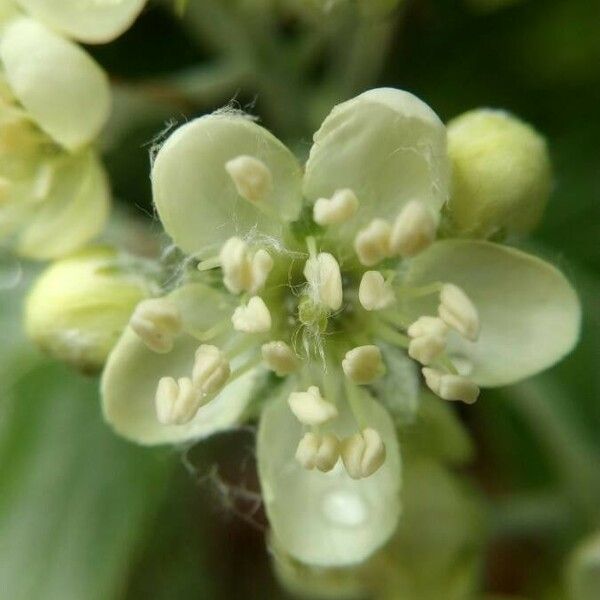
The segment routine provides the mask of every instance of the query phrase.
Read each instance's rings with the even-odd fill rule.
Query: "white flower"
[[[102,380],[105,418],[122,434],[141,443],[182,442],[238,425],[252,396],[252,381],[267,369],[285,377],[270,400],[261,404],[257,457],[267,516],[281,545],[298,560],[318,566],[349,565],[364,560],[391,537],[399,515],[400,457],[392,418],[366,385],[384,374],[387,359],[384,348],[404,349],[429,366],[427,384],[442,398],[472,401],[479,387],[507,384],[549,367],[574,346],[579,332],[579,304],[570,284],[554,267],[519,251],[487,242],[463,240],[433,240],[439,213],[450,193],[445,127],[429,107],[408,92],[378,88],[335,107],[319,129],[304,170],[284,145],[252,120],[223,111],[191,121],[174,132],[162,146],[153,164],[152,187],[157,211],[168,234],[183,251],[200,259],[198,273],[167,297],[181,310],[182,330],[169,354],[155,354],[129,329],[111,354]],[[198,342],[217,346],[227,357],[232,369],[226,384],[184,425],[161,425],[152,400],[161,377],[190,377]],[[257,165],[255,183],[268,171],[269,182],[254,196],[224,167],[241,156],[247,165]],[[272,260],[266,279],[261,276],[259,297],[252,262],[262,249]],[[317,222],[309,227],[299,218],[305,206]],[[337,460],[333,435],[338,441],[342,461]],[[365,268],[378,263],[378,272]]]

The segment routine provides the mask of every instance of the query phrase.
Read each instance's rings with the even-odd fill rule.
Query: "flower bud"
[[[254,296],[248,301],[247,305],[242,305],[236,308],[231,319],[234,329],[247,333],[263,333],[269,331],[272,323],[270,311],[262,299],[258,296]]]
[[[299,442],[295,456],[296,460],[307,470],[311,470],[316,468],[320,471],[327,472],[333,468],[337,462],[339,457],[339,440],[335,435],[331,434],[320,435],[315,433],[310,432],[305,434]]]
[[[181,378],[177,381],[171,377],[162,377],[159,381],[156,392],[155,399],[156,413],[158,421],[164,425],[182,425],[189,422],[195,415],[201,405],[201,395],[194,387],[193,383],[190,378],[185,377]]]
[[[385,366],[383,362],[380,349],[374,345],[365,345],[353,349],[346,353],[345,357],[342,362],[342,367],[345,374],[350,380],[357,384],[368,384],[380,377],[385,373]]]
[[[272,187],[272,176],[268,167],[260,160],[254,157],[245,155],[242,155],[230,160],[225,164],[225,168],[235,185],[237,192],[245,199],[252,203],[259,202],[265,198],[270,192]]]
[[[175,337],[180,333],[182,326],[181,317],[177,306],[166,298],[151,298],[139,303],[130,319],[130,326],[150,350],[157,353],[167,353],[172,350]]]
[[[357,197],[351,189],[342,189],[336,191],[330,199],[321,198],[316,201],[313,208],[313,219],[318,224],[324,226],[343,223],[349,220],[356,212],[359,205]]]
[[[124,329],[136,305],[149,294],[149,285],[141,277],[132,275],[116,267],[118,255],[113,249],[96,247],[57,261],[47,268],[38,278],[28,296],[25,309],[25,326],[28,336],[53,357],[68,363],[85,372],[91,372],[100,369]]]
[[[365,310],[370,311],[381,310],[391,305],[395,300],[394,292],[390,285],[386,283],[382,274],[377,271],[368,271],[363,274],[359,287],[359,301]]]
[[[437,395],[443,399],[451,401],[462,401],[468,404],[472,404],[477,400],[480,391],[478,386],[467,378],[457,375],[443,373],[435,369],[425,367],[422,370],[426,385]]]
[[[261,350],[263,360],[268,368],[273,371],[279,376],[284,376],[297,370],[298,366],[298,362],[295,354],[288,344],[282,341],[273,341],[262,345]]]
[[[211,345],[201,345],[197,350],[195,356],[195,362],[192,374],[192,379],[194,386],[200,393],[202,397],[212,395],[220,391],[227,381],[231,372],[229,363],[224,353],[218,347]]]
[[[288,401],[290,408],[298,420],[305,425],[319,425],[326,422],[337,416],[338,412],[336,406],[322,398],[319,388],[315,386],[310,386],[306,392],[295,392],[290,394]]]
[[[541,219],[551,190],[552,179],[550,162],[546,142],[532,127],[506,112],[497,110],[477,109],[466,113],[451,121],[448,126],[448,150],[453,169],[453,192],[447,208],[452,233],[468,236],[486,238],[503,232],[526,234],[535,228]]]
[[[304,269],[304,275],[309,285],[310,289],[309,293],[314,303],[322,305],[334,311],[339,309],[342,305],[343,295],[341,275],[339,265],[334,256],[328,253],[323,252],[318,254],[315,258],[310,258],[306,261]]]
[[[371,428],[366,428],[361,432],[347,438],[342,441],[341,446],[341,457],[347,472],[352,479],[359,479],[367,477],[373,474],[382,466],[385,461],[386,453],[385,446],[379,433],[375,430]]]
[[[462,289],[453,284],[445,284],[440,294],[440,304],[438,308],[439,315],[444,322],[470,341],[476,341],[479,335],[480,327],[480,322],[477,310],[469,298]]]
[[[401,255],[403,257],[411,257],[416,255],[429,246],[435,239],[438,222],[437,216],[426,206],[421,202],[414,200],[405,205],[396,219],[392,229],[390,242],[391,252]]]
[[[392,256],[390,244],[392,227],[384,219],[374,219],[366,228],[359,231],[354,240],[354,247],[360,262],[366,266],[372,266],[384,259]]]

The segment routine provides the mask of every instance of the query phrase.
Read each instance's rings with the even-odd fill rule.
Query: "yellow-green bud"
[[[85,372],[93,372],[100,369],[128,322],[130,316],[137,303],[149,295],[149,284],[139,276],[128,273],[117,265],[118,253],[109,247],[94,247],[57,261],[47,268],[38,278],[28,296],[25,309],[25,326],[28,336],[50,355]]]
[[[453,169],[453,190],[447,209],[451,233],[464,236],[486,238],[504,233],[527,234],[536,226],[542,217],[552,185],[551,166],[545,140],[529,125],[504,111],[485,109],[477,109],[466,113],[451,121],[448,126],[448,150]]]

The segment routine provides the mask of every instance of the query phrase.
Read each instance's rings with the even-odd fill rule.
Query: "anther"
[[[438,221],[437,217],[428,207],[421,202],[414,200],[405,205],[396,219],[392,229],[390,245],[391,249],[394,254],[399,254],[404,257],[412,257],[424,250],[435,240]]]
[[[181,317],[177,306],[165,298],[146,299],[138,304],[130,319],[130,324],[133,330],[140,338],[148,348],[157,353],[167,353],[171,351],[175,336],[181,331],[182,325]]]
[[[266,367],[273,371],[279,376],[285,376],[297,370],[299,365],[295,354],[289,345],[282,341],[274,341],[264,344],[261,348],[262,357]]]
[[[245,199],[253,203],[262,201],[269,193],[272,187],[272,176],[268,167],[260,160],[254,157],[246,155],[242,155],[230,160],[225,163],[225,168],[235,185],[237,192]]]
[[[177,381],[171,377],[162,377],[158,384],[155,397],[156,414],[159,422],[165,425],[181,425],[190,421],[194,416],[202,404],[202,400],[191,379],[186,377],[181,378]]]
[[[351,478],[355,479],[359,479],[367,477],[373,474],[382,466],[385,461],[386,453],[385,446],[379,433],[375,430],[371,428],[366,428],[361,432],[356,434],[345,439],[341,442],[341,457],[346,470]]]
[[[310,295],[314,303],[323,305],[333,311],[337,310],[341,307],[343,298],[342,283],[341,275],[339,265],[334,256],[329,253],[323,252],[314,257],[310,258],[306,261],[303,273],[310,287]]]
[[[444,321],[437,317],[425,316],[421,316],[409,326],[407,332],[410,337],[414,338],[433,335],[442,337],[446,335],[448,331],[448,327]]]
[[[338,460],[339,456],[339,440],[334,434],[319,434],[310,432],[305,434],[298,444],[295,456],[296,460],[306,469],[311,470],[315,468],[323,472],[328,472],[334,467]]]
[[[359,287],[359,301],[365,310],[370,311],[381,310],[391,305],[395,300],[394,292],[390,285],[386,283],[382,274],[377,271],[368,271],[363,274]]]
[[[271,315],[269,310],[263,300],[257,296],[253,296],[246,305],[242,305],[236,308],[231,319],[233,326],[235,330],[247,333],[261,333],[269,331],[271,327]]]
[[[380,349],[374,345],[365,345],[353,349],[347,352],[342,362],[342,367],[345,374],[351,381],[357,384],[368,384],[380,377],[385,373],[385,366],[383,362]]]
[[[354,240],[354,247],[360,262],[366,266],[373,266],[385,258],[392,256],[390,244],[391,236],[391,226],[384,219],[374,219],[366,228],[359,231]]]
[[[201,345],[197,350],[195,354],[195,361],[192,375],[192,379],[194,386],[203,397],[215,394],[221,390],[226,383],[230,375],[230,365],[224,353],[218,347],[211,345]]]
[[[439,318],[427,316],[422,316],[409,326],[407,333],[412,338],[408,350],[409,356],[424,365],[429,365],[446,349],[446,337],[448,329],[447,325]]]
[[[477,399],[480,391],[477,385],[465,377],[458,375],[443,373],[435,369],[425,367],[422,370],[426,385],[437,395],[443,399],[450,401],[461,401],[470,404],[474,403]]]
[[[244,291],[253,294],[260,290],[264,285],[273,265],[273,260],[266,250],[261,249],[252,255],[246,243],[238,237],[232,237],[224,244],[219,255],[220,264],[222,268],[224,284],[231,293],[238,294]]]
[[[336,406],[330,402],[326,401],[321,395],[319,388],[315,386],[310,386],[306,392],[294,392],[289,395],[288,399],[288,403],[293,413],[300,422],[306,425],[319,425],[336,417],[338,413]]]
[[[470,341],[476,341],[479,335],[480,327],[478,312],[473,303],[461,288],[453,284],[445,284],[442,288],[440,295],[440,304],[438,308],[438,314],[445,323]]]
[[[343,223],[349,220],[357,211],[359,204],[357,197],[351,189],[342,189],[336,191],[330,199],[324,198],[319,198],[315,203],[313,209],[313,219],[318,224],[324,226]]]

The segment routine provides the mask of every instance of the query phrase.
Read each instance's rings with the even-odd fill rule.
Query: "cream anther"
[[[335,405],[325,400],[321,395],[319,388],[315,386],[310,386],[306,392],[292,392],[288,398],[289,406],[293,413],[300,422],[306,425],[319,425],[337,416],[338,412]]]
[[[235,185],[237,192],[245,199],[251,202],[258,202],[264,199],[270,193],[272,186],[272,176],[268,167],[260,160],[254,157],[246,155],[242,155],[230,160],[225,163],[225,168]]]
[[[424,365],[429,365],[443,352],[446,346],[446,341],[444,337],[435,335],[426,335],[412,339],[409,344],[408,353],[410,357]]]
[[[477,399],[480,391],[478,386],[468,379],[460,375],[446,374],[434,369],[425,367],[422,370],[426,385],[436,394],[443,399],[451,401],[461,401],[470,404],[474,403]]]
[[[192,379],[194,386],[203,397],[214,394],[221,390],[228,380],[230,373],[230,365],[224,353],[218,347],[211,345],[202,345],[196,350]]]
[[[313,208],[313,219],[318,224],[324,226],[343,223],[350,219],[357,211],[359,204],[357,197],[351,189],[342,189],[336,191],[330,199],[325,198],[321,198],[316,201]]]
[[[444,321],[437,317],[425,316],[421,316],[409,326],[407,332],[410,337],[414,338],[433,335],[442,337],[446,335],[448,331],[448,327]]]
[[[177,306],[165,298],[146,299],[138,304],[130,319],[130,326],[148,348],[157,353],[167,353],[171,351],[175,336],[180,333],[182,326],[181,317]]]
[[[310,258],[306,261],[303,273],[309,285],[309,293],[314,303],[323,305],[332,310],[337,310],[341,307],[343,296],[341,275],[339,265],[334,256],[325,252],[321,252],[315,257]]]
[[[391,305],[395,300],[394,292],[390,285],[386,283],[382,274],[377,271],[368,271],[363,274],[359,287],[359,301],[365,310],[370,311],[381,310]]]
[[[476,341],[479,335],[480,324],[478,312],[472,302],[462,289],[453,284],[445,284],[442,289],[440,295],[440,304],[438,310],[438,314],[445,323],[470,341]]]
[[[384,444],[379,433],[375,430],[371,428],[366,428],[361,432],[347,438],[341,442],[341,455],[343,463],[350,477],[354,479],[359,479],[367,477],[373,474],[382,466],[385,461],[386,452]]]
[[[273,371],[279,376],[284,376],[297,370],[298,366],[298,361],[296,356],[291,347],[283,341],[273,341],[265,344],[261,347],[262,357],[266,367]]]
[[[353,349],[347,352],[342,362],[342,367],[345,374],[351,381],[357,384],[369,384],[381,376],[385,373],[385,366],[383,362],[380,349],[374,345],[365,345]]]
[[[404,257],[410,257],[414,256],[429,246],[435,239],[438,222],[436,215],[426,206],[421,202],[414,200],[405,205],[396,219],[393,225],[390,244],[393,254],[399,254]]]
[[[253,296],[246,305],[242,305],[236,308],[231,319],[234,329],[247,333],[261,333],[269,331],[271,327],[271,315],[269,310],[263,300],[257,296]]]
[[[328,472],[334,467],[338,460],[339,456],[339,440],[334,434],[318,434],[310,432],[304,435],[298,445],[295,456],[296,460],[306,469],[311,470],[315,468],[323,472]]]
[[[155,396],[156,415],[159,422],[164,425],[181,425],[190,421],[194,416],[202,404],[202,400],[200,394],[194,387],[193,383],[190,378],[185,377],[181,378],[177,381],[171,377],[162,377],[159,381]]]
[[[244,291],[251,293],[255,293],[263,287],[273,266],[273,260],[266,250],[261,249],[252,254],[247,245],[242,239],[233,236],[224,244],[219,255],[219,259],[223,272],[223,281],[228,290],[234,294],[238,294]]]
[[[373,266],[385,258],[392,256],[390,244],[391,236],[391,225],[382,219],[374,219],[366,228],[359,231],[354,240],[354,247],[360,262],[366,266]]]

